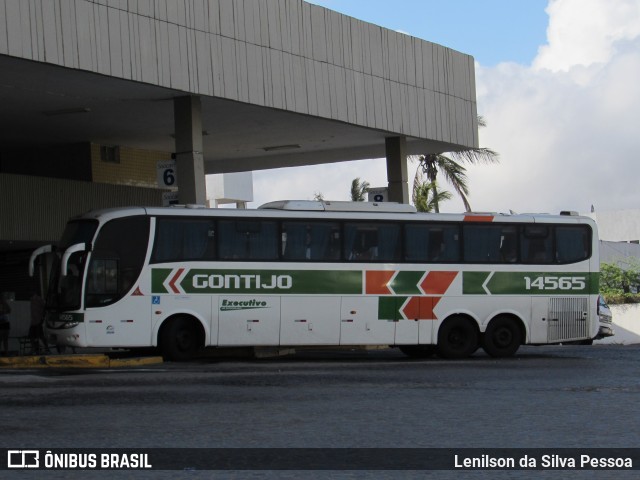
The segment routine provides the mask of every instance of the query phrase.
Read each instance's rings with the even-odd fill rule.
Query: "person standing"
[[[40,354],[40,340],[44,348],[45,353],[50,353],[47,341],[44,335],[43,326],[45,311],[45,302],[38,294],[34,292],[30,300],[31,325],[30,323],[29,337],[31,344],[32,353]]]
[[[5,299],[4,294],[0,294],[0,345],[2,346],[4,355],[8,357],[8,348],[10,328],[9,314],[11,313],[11,307]]]

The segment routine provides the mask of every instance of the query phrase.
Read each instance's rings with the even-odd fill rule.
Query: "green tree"
[[[430,182],[423,181],[415,182],[414,183],[412,195],[412,201],[418,212],[436,212],[436,205],[444,201],[452,199],[452,194],[449,192],[440,190]],[[433,197],[435,191],[437,198]]]
[[[352,201],[356,201],[358,202],[365,201],[365,196],[368,191],[370,184],[366,181],[361,181],[359,177],[352,180],[350,193]]]
[[[612,263],[602,263],[600,270],[600,291],[609,302],[614,303],[623,303],[626,301],[632,301],[632,297],[638,298],[636,295],[631,294],[631,287],[639,285],[640,267],[636,264],[627,264],[624,269],[620,265]]]
[[[312,198],[316,201],[324,201],[324,197],[322,193],[323,192],[315,192],[314,194],[314,198]]]
[[[494,163],[499,162],[498,157],[498,153],[488,148],[473,148],[454,152],[450,152],[446,154],[431,154],[421,155],[417,157],[419,164],[416,175],[420,172],[425,175],[432,191],[431,195],[434,203],[433,206],[435,212],[439,212],[439,207],[440,199],[438,195],[438,184],[436,182],[439,172],[453,188],[457,194],[462,200],[466,211],[471,211],[471,207],[468,200],[469,190],[466,169],[463,165],[465,163],[469,164]],[[481,127],[486,125],[484,119],[478,115],[478,125]]]

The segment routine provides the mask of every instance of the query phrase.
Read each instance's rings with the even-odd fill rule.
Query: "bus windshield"
[[[94,220],[73,220],[68,223],[58,246],[59,254],[53,266],[46,303],[49,309],[62,310],[73,310],[80,307],[81,291],[81,286],[86,256],[86,252],[76,252],[71,255],[68,262],[66,276],[61,275],[62,268],[61,264],[62,254],[67,248],[80,243],[91,243],[98,226],[98,222]]]
[[[149,217],[125,217],[106,222],[96,234],[99,223],[93,220],[71,221],[66,228],[59,246],[60,254],[54,267],[47,297],[48,309],[60,311],[76,310],[81,308],[83,295],[82,283],[85,278],[87,283],[84,292],[85,307],[94,307],[107,305],[116,302],[129,290],[139,275],[145,258],[149,234]],[[71,254],[67,262],[67,273],[63,276],[62,253],[76,244],[86,244],[88,248]]]

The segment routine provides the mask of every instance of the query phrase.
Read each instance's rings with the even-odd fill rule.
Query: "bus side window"
[[[476,263],[514,263],[518,260],[517,233],[516,227],[497,224],[493,225],[464,225],[464,258],[466,262]]]
[[[273,221],[221,220],[219,224],[219,251],[220,259],[227,260],[275,260],[279,259],[278,245],[279,241],[277,223]]]
[[[176,218],[157,218],[152,263],[175,261],[202,260],[215,260],[215,221],[208,219]]]
[[[427,261],[430,255],[428,255],[431,249],[429,225],[413,224],[405,225],[404,240],[405,238],[404,260],[408,262],[423,262]]]
[[[543,225],[535,225],[533,226],[527,226],[523,227],[521,237],[521,248],[522,262],[529,264],[549,264],[554,263],[551,229]]]
[[[579,262],[588,258],[590,249],[589,246],[589,241],[588,228],[581,226],[558,226],[556,229],[556,256],[558,263],[562,264]]]
[[[335,243],[339,238],[339,224],[330,222],[283,222],[282,252],[284,260],[296,260],[327,261],[339,259],[339,243],[337,249]]]
[[[345,259],[349,261],[399,261],[400,253],[400,226],[396,224],[386,223],[347,223],[345,226],[344,243]]]
[[[501,261],[500,247],[502,238],[500,225],[463,225],[464,237],[464,261],[471,263],[486,263],[490,262],[497,263]]]
[[[500,250],[501,260],[504,263],[515,263],[518,259],[518,239],[515,227],[502,227],[502,233]]]
[[[455,262],[459,261],[459,231],[457,225],[445,224],[409,224],[405,226],[405,261],[412,262]]]

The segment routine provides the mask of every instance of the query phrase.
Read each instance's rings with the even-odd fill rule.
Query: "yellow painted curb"
[[[101,354],[74,354],[72,355],[53,355],[31,356],[5,357],[0,357],[0,367],[17,368],[98,368],[125,367],[131,367],[163,363],[162,357],[147,357],[114,359],[110,359],[107,355]]]
[[[163,358],[159,356],[154,356],[152,357],[138,357],[134,358],[114,359],[110,359],[110,367],[125,367],[142,366],[155,364],[159,364],[163,363]]]

